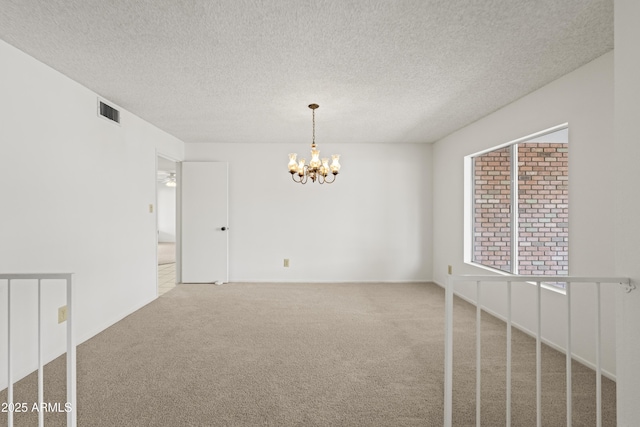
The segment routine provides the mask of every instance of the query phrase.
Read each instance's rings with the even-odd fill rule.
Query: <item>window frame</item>
[[[534,139],[556,132],[569,128],[569,123],[565,123],[498,145],[464,156],[464,259],[464,263],[487,270],[493,273],[503,275],[519,275],[519,264],[518,260],[519,244],[518,238],[519,234],[518,224],[519,216],[518,159],[518,144],[529,142]],[[510,157],[511,161],[510,174],[510,202],[511,214],[510,218],[511,240],[510,256],[511,272],[480,263],[474,261],[474,252],[475,240],[474,236],[475,178],[474,159],[479,156],[502,149],[510,146]],[[545,283],[542,287],[564,294],[564,288],[554,285]],[[549,275],[550,279],[554,277],[562,277],[562,275],[553,276]],[[569,144],[568,137],[565,144]],[[567,267],[567,275],[570,272]]]

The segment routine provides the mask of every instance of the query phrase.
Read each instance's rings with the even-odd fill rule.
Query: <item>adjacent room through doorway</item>
[[[157,192],[156,196],[157,214],[157,229],[158,291],[159,296],[173,289],[176,284],[176,192],[177,185],[176,163],[169,159],[159,156],[157,158]]]

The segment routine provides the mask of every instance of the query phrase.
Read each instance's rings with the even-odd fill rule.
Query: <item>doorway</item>
[[[177,254],[176,248],[177,238],[177,180],[177,167],[176,161],[157,155],[156,208],[157,240],[157,287],[158,297],[175,288],[177,281],[177,270],[176,266]]]

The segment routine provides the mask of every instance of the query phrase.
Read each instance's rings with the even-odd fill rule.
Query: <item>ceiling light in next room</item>
[[[176,187],[177,185],[176,178],[176,174],[173,172],[171,172],[166,178],[161,181],[163,183],[168,187]]]

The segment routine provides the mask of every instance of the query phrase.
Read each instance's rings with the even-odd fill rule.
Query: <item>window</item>
[[[471,232],[470,254],[465,258],[473,263],[506,272],[524,275],[568,275],[568,130],[566,125],[548,132],[529,137],[466,157],[467,175],[470,179],[470,190],[471,210],[467,209]]]

